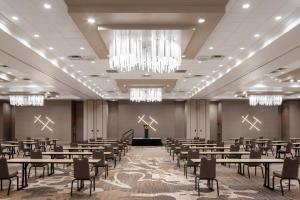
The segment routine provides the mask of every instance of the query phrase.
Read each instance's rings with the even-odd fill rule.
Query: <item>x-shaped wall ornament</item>
[[[257,130],[258,131],[260,131],[260,129],[257,125],[258,122],[258,124],[262,124],[262,123],[259,119],[254,116],[251,117],[255,120],[253,122],[249,121],[248,117],[250,116],[248,115],[245,116],[242,116],[242,123],[246,122],[250,125],[249,130],[252,130],[253,128]]]
[[[41,117],[41,115],[37,116],[34,116],[35,119],[34,124],[36,124],[38,122],[43,125],[42,126],[41,130],[42,132],[45,128],[52,132],[53,132],[53,130],[49,125],[49,123],[54,124],[56,123],[52,120],[52,119],[47,116],[45,116],[45,117],[47,121],[45,122],[44,122],[40,119]]]
[[[141,115],[143,116],[138,116],[138,123],[142,122],[147,125],[154,131],[156,132],[158,130],[152,126],[153,122],[155,124],[159,124],[158,123],[153,117],[149,116],[150,121],[151,120],[149,124],[148,122],[144,120],[145,115]]]

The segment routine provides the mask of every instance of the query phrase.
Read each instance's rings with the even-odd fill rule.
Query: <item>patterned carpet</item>
[[[292,182],[291,191],[286,191],[285,197],[282,197],[279,188],[279,181],[276,182],[276,190],[272,191],[263,187],[263,179],[259,170],[256,177],[254,174],[254,169],[251,170],[251,179],[237,174],[237,167],[231,164],[231,168],[219,165],[217,167],[217,177],[219,181],[220,193],[220,197],[218,198],[216,191],[207,190],[206,182],[201,183],[201,196],[199,197],[194,189],[194,178],[192,174],[192,168],[187,179],[183,176],[183,168],[178,168],[175,163],[163,147],[132,147],[116,168],[110,167],[109,173],[109,177],[105,180],[103,175],[97,178],[96,185],[96,190],[90,198],[89,193],[89,184],[87,181],[84,189],[79,192],[75,190],[72,198],[70,196],[70,185],[72,178],[72,167],[64,167],[61,165],[57,167],[54,175],[43,178],[34,178],[34,172],[29,180],[29,187],[20,191],[15,191],[14,185],[10,196],[6,197],[6,191],[7,185],[4,183],[4,191],[0,193],[0,199],[81,199],[124,200],[186,200],[207,199],[270,199],[274,200],[285,199],[300,199],[300,190],[297,182]],[[273,166],[280,170],[282,165]],[[20,168],[20,166],[11,165],[12,169],[16,167]]]

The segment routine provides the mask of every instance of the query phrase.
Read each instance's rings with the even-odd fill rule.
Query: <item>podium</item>
[[[149,126],[148,125],[144,125],[144,138],[149,138]]]

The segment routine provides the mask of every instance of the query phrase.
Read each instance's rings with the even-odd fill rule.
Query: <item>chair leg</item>
[[[92,180],[90,180],[90,197],[92,193]]]
[[[256,171],[257,166],[255,166],[255,175],[256,177],[256,173],[257,169]]]
[[[290,180],[292,179],[288,179],[288,188],[290,192],[290,185],[291,187]]]
[[[30,174],[31,170],[32,167],[30,165],[28,173],[28,178],[30,178]]]
[[[17,180],[17,190],[19,190],[19,176],[16,176]]]
[[[93,177],[94,185],[94,192],[95,190],[95,183],[96,177]]]
[[[42,177],[44,178],[45,167],[43,167],[43,173]]]
[[[275,186],[274,182],[275,180],[275,176],[273,176],[272,181],[273,184],[271,185],[274,187],[272,187],[274,191],[275,187],[274,184]]]
[[[261,167],[260,165],[262,173],[262,177],[264,178],[264,173],[262,165]]]
[[[36,178],[37,171],[37,167],[34,167],[35,171],[35,176]]]
[[[282,183],[283,179],[280,179],[280,184],[282,196],[284,195],[283,187]]]
[[[1,178],[1,191],[3,191],[3,180]]]
[[[198,181],[198,196],[200,196],[200,178]]]
[[[9,196],[11,187],[11,179],[9,179],[9,183],[7,195]]]
[[[247,165],[248,175],[249,180],[250,178],[249,165]]]
[[[72,180],[71,185],[71,195],[72,197],[73,188],[73,184],[75,180],[76,179]]]
[[[217,189],[217,194],[219,197],[219,189],[218,180],[217,179],[213,179],[216,181]]]

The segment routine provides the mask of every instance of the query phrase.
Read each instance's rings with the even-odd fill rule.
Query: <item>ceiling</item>
[[[93,99],[97,98],[114,99],[127,99],[129,95],[124,85],[153,85],[161,84],[165,89],[163,99],[185,99],[189,98],[228,99],[239,98],[237,93],[245,91],[257,91],[264,92],[277,91],[286,93],[286,98],[300,98],[300,84],[297,77],[289,78],[300,67],[299,50],[300,40],[298,36],[300,32],[300,0],[294,0],[223,0],[189,0],[185,1],[173,0],[160,1],[156,0],[149,1],[143,0],[87,0],[83,1],[75,0],[1,0],[0,5],[0,71],[13,76],[9,82],[0,82],[0,92],[31,92],[54,91],[60,94],[57,98],[68,99]],[[139,71],[116,73],[110,70],[107,57],[107,45],[110,39],[109,35],[113,29],[175,29],[180,31],[183,36],[182,40],[184,57],[178,73],[156,74]],[[85,20],[90,17],[94,18],[96,23],[92,25]],[[197,22],[200,17],[205,18],[205,22],[201,24]],[[106,31],[97,31],[98,26],[104,27]]]

